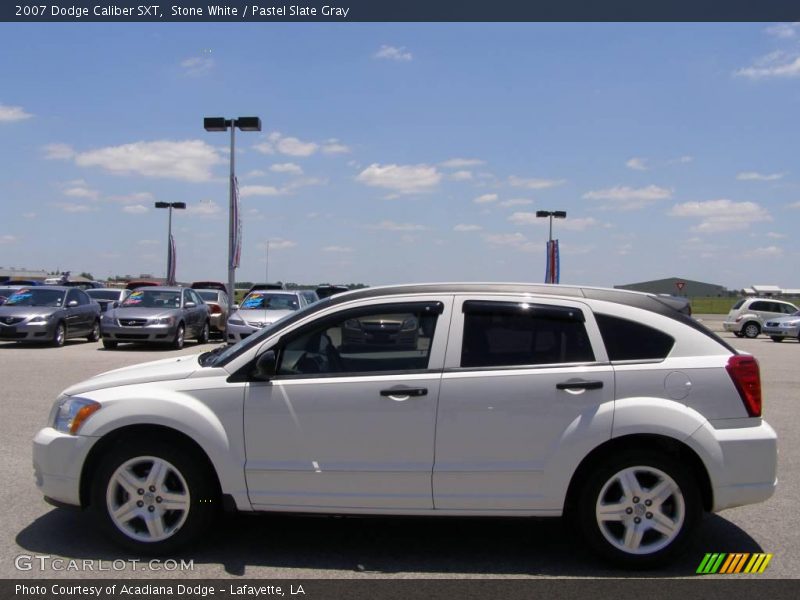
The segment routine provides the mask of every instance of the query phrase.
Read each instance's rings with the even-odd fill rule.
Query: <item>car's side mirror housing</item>
[[[120,304],[119,301],[113,301],[111,304],[111,308],[118,308]]]
[[[268,381],[275,375],[277,364],[276,352],[272,350],[268,350],[260,355],[257,359],[255,366],[252,372],[252,377],[257,380],[262,381]]]
[[[233,311],[239,310],[240,306],[237,304],[233,304],[232,309]]]
[[[187,310],[188,309],[196,307],[196,303],[191,301],[189,301],[184,304],[184,306]]]
[[[67,307],[73,307],[78,306],[78,301],[76,300],[71,300],[67,303]]]

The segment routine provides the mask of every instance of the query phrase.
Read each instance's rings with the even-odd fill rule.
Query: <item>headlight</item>
[[[29,323],[45,323],[49,319],[50,315],[46,316],[39,315],[32,317],[29,321]]]
[[[170,317],[166,317],[154,318],[149,320],[149,324],[164,325],[172,325],[174,321],[174,317],[168,316]]]
[[[58,431],[75,435],[79,430],[85,421],[95,412],[101,408],[100,404],[94,401],[78,397],[62,397],[57,400],[53,408],[51,420],[53,427]]]
[[[228,323],[232,325],[243,326],[245,322],[241,319],[233,317],[229,319]]]

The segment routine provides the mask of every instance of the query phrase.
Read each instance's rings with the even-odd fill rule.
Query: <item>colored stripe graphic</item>
[[[767,567],[774,554],[760,553],[706,553],[696,571],[697,574],[717,574],[763,573]]]

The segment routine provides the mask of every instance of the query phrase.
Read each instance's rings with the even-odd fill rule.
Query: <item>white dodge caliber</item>
[[[337,295],[297,311],[238,344],[193,356],[167,359],[104,373],[65,390],[53,407],[48,423],[34,438],[33,456],[37,486],[51,503],[89,508],[112,538],[139,553],[169,553],[208,531],[220,510],[389,515],[563,516],[576,526],[590,547],[603,557],[632,568],[660,565],[681,551],[704,512],[768,500],[776,488],[776,434],[763,419],[758,363],[652,295],[595,288],[515,284],[425,284],[367,289]],[[413,326],[417,335],[399,334]]]

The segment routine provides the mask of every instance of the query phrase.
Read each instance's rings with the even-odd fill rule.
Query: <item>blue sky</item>
[[[184,201],[190,208],[174,215],[179,280],[226,279],[228,134],[204,132],[203,116],[261,116],[262,133],[237,133],[237,169],[242,197],[243,251],[238,280],[264,280],[266,240],[270,240],[269,279],[300,282],[363,282],[371,284],[440,280],[543,281],[547,225],[531,216],[538,210],[567,210],[568,219],[554,222],[562,253],[562,282],[605,286],[675,276],[738,287],[761,283],[798,288],[800,189],[797,150],[800,95],[800,26],[785,24],[89,24],[0,24],[0,200],[0,266],[90,271],[96,276],[165,272],[167,214],[153,208],[154,201]]]

